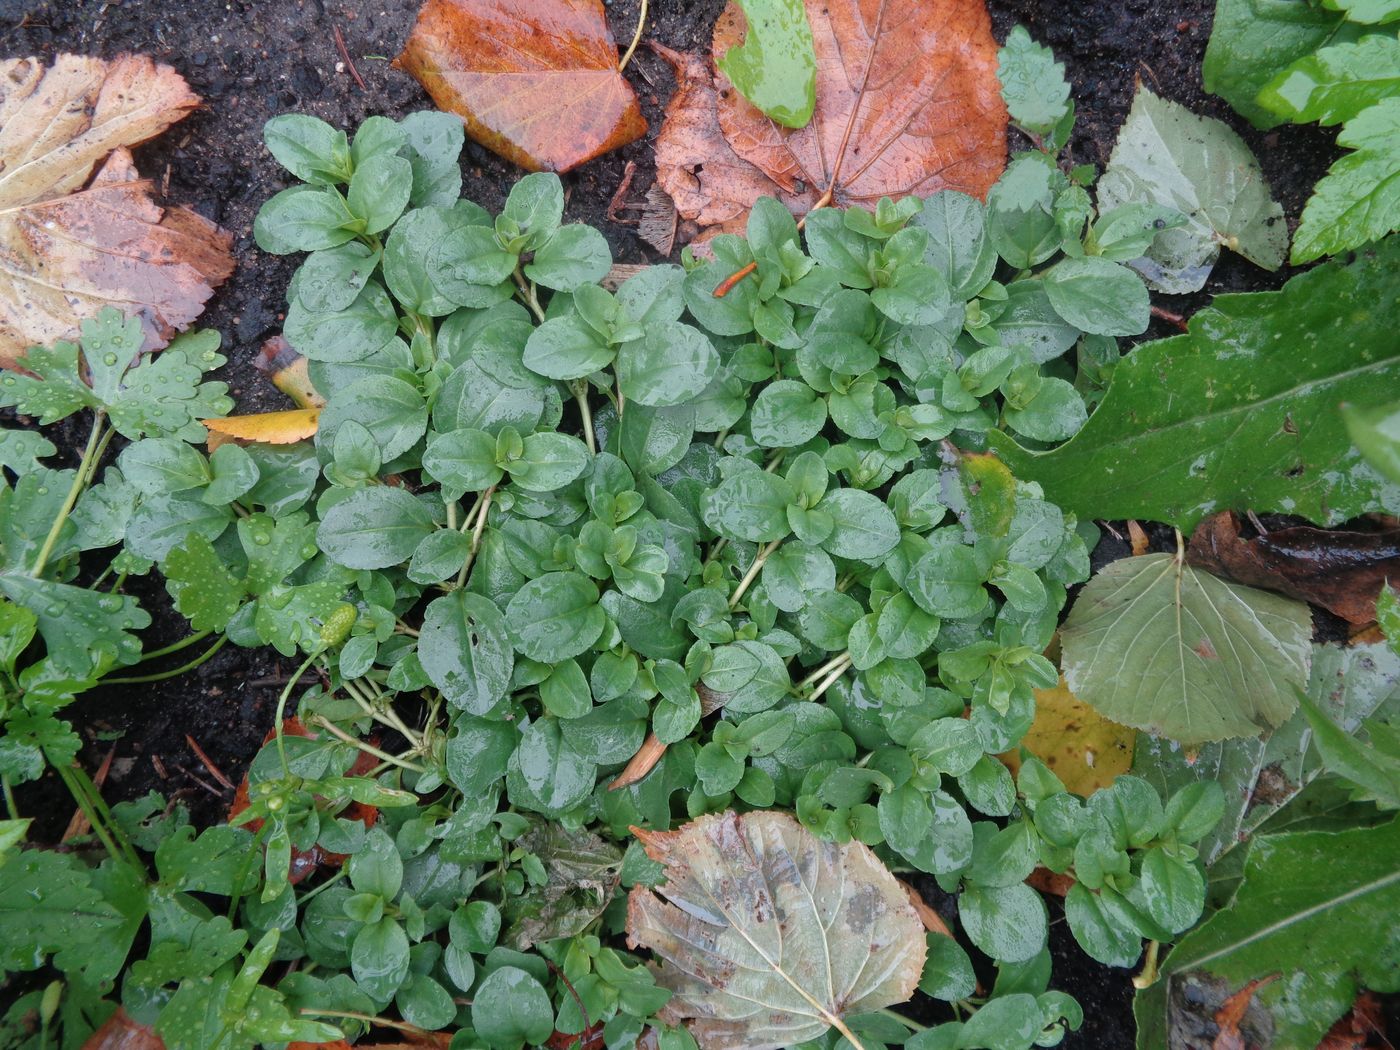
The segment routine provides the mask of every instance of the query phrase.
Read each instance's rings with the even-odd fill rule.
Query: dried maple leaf
[[[674,203],[677,213],[714,233],[742,233],[750,209],[760,196],[777,196],[796,214],[802,214],[816,202],[817,192],[789,192],[732,149],[720,126],[717,108],[718,98],[714,72],[707,60],[653,43],[652,48],[670,63],[677,77],[678,88],[666,107],[665,117],[655,144],[657,182]]]
[[[816,108],[811,123],[800,129],[786,129],[767,118],[721,77],[718,110],[722,131],[737,154],[758,167],[790,193],[815,188],[837,205],[873,204],[884,196],[926,195],[952,188],[982,198],[1004,168],[1007,115],[997,80],[997,50],[988,15],[980,0],[807,0],[807,10],[817,56]],[[731,1],[716,23],[713,48],[717,60],[743,38],[745,22],[739,6]]]
[[[650,948],[659,958],[658,983],[675,993],[659,1015],[669,1023],[685,1022],[702,1050],[775,1050],[819,1038],[832,1026],[858,1046],[843,1017],[877,1010],[907,1000],[916,988],[927,952],[923,927],[902,887],[869,849],[859,842],[840,844],[819,840],[788,814],[776,812],[707,814],[671,833],[632,829],[652,859],[665,865],[667,882],[656,890],[636,885],[629,894],[627,928],[630,945]]]
[[[1246,539],[1240,533],[1240,519],[1230,511],[1205,519],[1193,532],[1187,554],[1187,562],[1230,580],[1284,594],[1323,607],[1356,625],[1375,621],[1377,596],[1386,580],[1400,580],[1400,530],[1372,531],[1328,530],[1305,526],[1284,528]]]
[[[463,118],[471,138],[507,159],[530,170],[565,171],[642,137],[647,127],[634,91],[618,70],[618,53],[600,0],[426,0],[404,49],[393,64],[416,77],[439,107]]]
[[[144,56],[126,55],[111,61],[61,54],[50,69],[33,57],[0,61],[0,364],[13,364],[30,347],[76,336],[80,323],[110,304],[141,317],[147,350],[163,346],[175,331],[191,325],[216,286],[231,274],[230,236],[201,216],[182,208],[163,208],[153,201],[149,184],[139,179],[127,149],[158,134],[198,105],[199,99],[175,71]]]

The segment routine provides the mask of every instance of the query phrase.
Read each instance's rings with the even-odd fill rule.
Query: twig
[[[236,786],[219,768],[209,757],[194,738],[189,734],[184,734],[187,743],[213,778],[228,790],[236,790]]]
[[[192,780],[205,790],[209,794],[218,799],[222,799],[224,794],[207,781],[192,771],[182,766],[175,767],[183,774]]]
[[[626,218],[621,215],[622,211],[635,208],[626,199],[637,169],[636,162],[628,160],[622,178],[613,196],[605,213],[605,217],[610,221],[627,225],[638,225],[640,220]]]
[[[354,80],[362,92],[368,91],[367,86],[350,56],[340,29],[338,25],[333,25],[333,37],[340,54]]]
[[[1181,314],[1170,311],[1158,306],[1153,305],[1150,309],[1151,315],[1170,324],[1184,332],[1189,331],[1189,326],[1185,317]]]
[[[92,829],[92,825],[84,809],[80,805],[75,811],[60,841],[66,842],[86,834]],[[94,786],[99,789],[103,786],[108,775],[115,755],[116,743],[107,753],[93,778]]]

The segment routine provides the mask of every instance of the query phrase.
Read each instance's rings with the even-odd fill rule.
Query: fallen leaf
[[[650,732],[623,770],[609,785],[609,790],[617,790],[638,782],[646,777],[660,761],[667,749],[667,745],[661,742],[654,732]],[[724,705],[726,697],[708,688],[702,683],[697,683],[695,688],[701,704],[701,717],[707,717]]]
[[[1132,556],[1142,556],[1150,550],[1150,540],[1147,534],[1140,524],[1134,519],[1129,519],[1127,524],[1131,545]]]
[[[1064,898],[1076,883],[1075,878],[1068,874],[1054,872],[1044,867],[1036,867],[1025,880],[1026,884],[1039,892]]]
[[[1318,605],[1357,625],[1376,620],[1376,601],[1386,579],[1400,579],[1400,530],[1369,532],[1338,530],[1332,531],[1303,526],[1279,529],[1247,539],[1242,538],[1240,518],[1228,511],[1204,520],[1192,534],[1187,558],[1190,563],[1228,579],[1277,592]]]
[[[531,171],[565,171],[642,137],[647,127],[634,91],[618,70],[619,55],[600,0],[426,0],[404,49],[393,64],[416,77],[440,108],[463,118],[470,137],[503,157]]]
[[[799,129],[781,128],[750,103],[720,75],[718,120],[733,149],[791,193],[814,189],[839,205],[876,203],[882,196],[930,195],[941,189],[954,189],[982,198],[1005,167],[1007,114],[997,78],[997,49],[987,12],[980,0],[806,0],[817,60],[816,104],[811,122]],[[743,39],[744,19],[737,5],[731,1],[716,22],[712,51],[719,61]]]
[[[713,71],[707,60],[653,43],[651,47],[671,64],[677,78],[678,88],[668,103],[655,148],[657,182],[673,202],[678,215],[713,233],[742,233],[752,204],[761,196],[775,196],[796,214],[805,213],[816,202],[817,194],[809,189],[790,193],[736,153],[722,132],[717,109],[718,95]]]
[[[1229,583],[1191,567],[1178,555],[1159,553],[1117,560],[1104,568],[1081,590],[1061,630],[1063,674],[1074,695],[1114,721],[1189,745],[1235,737],[1252,737],[1281,725],[1297,708],[1296,689],[1306,684],[1311,657],[1312,620],[1306,605],[1260,590]]]
[[[895,880],[904,891],[911,905],[926,931],[943,935],[951,938],[955,936],[941,915],[925,902],[921,894],[912,886],[902,879]]]
[[[701,1049],[773,1050],[820,1038],[833,1026],[858,1046],[843,1017],[870,1012],[907,1000],[916,989],[927,951],[923,927],[898,882],[867,847],[857,841],[841,844],[819,840],[787,813],[763,812],[738,813],[709,814],[668,833],[631,828],[652,859],[665,865],[668,882],[654,891],[639,884],[629,894],[627,926],[630,947],[645,946],[658,956],[657,982],[675,994],[658,1015],[669,1024],[685,1023]]]
[[[120,1006],[82,1045],[82,1050],[166,1050],[163,1041],[152,1027],[134,1021]]]
[[[1101,788],[1109,786],[1117,776],[1128,773],[1132,768],[1136,730],[1108,720],[1075,696],[1062,678],[1056,688],[1035,690],[1036,713],[1033,725],[1022,740],[1022,746],[1046,764],[1073,793],[1086,797]]]
[[[1351,1011],[1337,1021],[1317,1048],[1317,1050],[1367,1050],[1371,1048],[1392,1047],[1390,1041],[1386,1038],[1385,1021],[1380,1001],[1368,990],[1358,996]]]
[[[1128,117],[1121,129],[1108,165],[1096,186],[1100,210],[1105,212],[1127,203],[1154,204],[1174,209],[1185,217],[1185,225],[1160,231],[1144,256],[1129,263],[1154,290],[1175,294],[1194,292],[1204,285],[1224,245],[1267,270],[1278,270],[1288,249],[1288,231],[1281,206],[1273,198],[1260,166],[1247,144],[1222,121],[1199,115],[1140,86]]]
[[[259,353],[253,363],[258,370],[270,376],[274,386],[302,409],[323,408],[327,401],[314,387],[309,374],[309,362],[305,357],[292,348],[289,342],[280,334],[264,341]]]
[[[321,408],[303,408],[201,420],[210,433],[209,446],[213,449],[231,440],[249,441],[268,444],[289,444],[310,437],[316,433]]]
[[[214,288],[232,273],[231,236],[194,212],[155,204],[149,183],[139,179],[127,148],[152,138],[196,108],[200,100],[175,71],[144,56],[126,55],[111,61],[64,54],[48,69],[36,57],[0,61],[0,278],[0,365],[12,365],[27,348],[77,336],[80,322],[115,304],[140,317],[147,349],[157,349],[197,318]]]
[[[1214,1018],[1220,1029],[1212,1043],[1212,1050],[1246,1050],[1249,1045],[1240,1031],[1240,1025],[1248,1012],[1256,991],[1278,979],[1279,974],[1273,974],[1265,977],[1249,981],[1238,991],[1229,996],[1215,1013]]]

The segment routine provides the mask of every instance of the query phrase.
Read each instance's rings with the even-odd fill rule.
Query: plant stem
[[[588,404],[588,389],[586,380],[578,380],[570,384],[581,415],[583,432],[586,444],[591,454],[597,454],[596,438],[594,432],[591,411]]]
[[[63,525],[68,519],[78,499],[91,480],[98,462],[110,439],[111,431],[107,431],[104,438],[105,411],[99,409],[95,412],[93,425],[89,438],[68,493],[34,562],[30,575],[36,578],[40,577],[60,537]]]
[[[919,1032],[927,1030],[928,1026],[922,1024],[913,1020],[893,1009],[886,1008],[879,1012],[895,1020],[899,1023],[907,1027],[912,1031]]]
[[[799,688],[804,688],[811,685],[827,675],[832,670],[839,666],[843,666],[851,662],[851,657],[849,651],[844,651],[818,668],[799,683]]]
[[[304,1016],[326,1017],[359,1020],[373,1026],[390,1028],[417,1035],[427,1036],[431,1034],[425,1030],[409,1023],[352,1011],[329,1010],[304,1008],[299,1011]]]
[[[13,792],[13,788],[8,775],[0,775],[0,788],[3,788],[3,793],[6,807],[9,818],[13,820],[17,820],[21,819],[16,803]]]
[[[641,4],[637,27],[631,42],[619,63],[618,72],[623,72],[629,63],[641,40],[648,13],[648,0],[641,0]]]
[[[815,701],[849,670],[850,662],[848,661],[833,670],[828,677],[815,687],[812,693],[806,698],[810,701]]]
[[[491,486],[483,495],[472,532],[471,542],[467,557],[456,579],[456,587],[460,588],[464,586],[475,558],[479,551],[495,487]]]
[[[1155,983],[1158,978],[1158,959],[1160,944],[1157,940],[1149,940],[1147,946],[1144,966],[1141,972],[1133,977],[1132,982],[1135,988],[1141,990],[1146,988]]]
[[[285,775],[290,777],[291,773],[285,750],[284,733],[284,720],[287,700],[304,673],[321,654],[319,650],[311,653],[291,676],[281,693],[276,707],[274,728],[278,752]]]
[[[760,550],[729,600],[729,607],[732,611],[737,607],[744,594],[756,578],[759,572],[768,558],[783,540],[780,538],[767,544]]]
[[[172,670],[149,675],[102,679],[104,684],[142,684],[162,681],[177,677],[195,669],[213,657],[227,643],[228,637],[222,634],[213,645],[198,657]]]
[[[313,724],[328,731],[337,738],[383,761],[420,774],[427,772],[424,767],[397,757],[356,738],[345,732],[324,717],[313,718]]]
[[[213,633],[211,629],[206,629],[195,633],[175,643],[150,652],[143,655],[140,662],[144,662],[172,654],[194,644]]]
[[[544,311],[539,302],[536,288],[532,281],[528,283],[518,267],[512,275],[517,286],[521,298],[524,303],[532,312],[539,323],[543,323],[545,319]]]

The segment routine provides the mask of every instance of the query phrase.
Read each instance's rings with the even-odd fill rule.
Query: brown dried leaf
[[[175,331],[191,325],[216,286],[232,273],[229,235],[190,210],[160,207],[152,200],[150,184],[139,179],[127,149],[158,134],[198,105],[199,99],[175,71],[144,56],[126,55],[111,61],[64,54],[48,69],[36,57],[0,61],[0,364],[13,364],[29,346],[76,336],[80,323],[108,304],[141,317],[147,350],[163,346]]]
[[[526,169],[563,172],[642,137],[647,126],[633,90],[618,70],[618,52],[600,0],[426,0],[402,53],[393,64],[417,78],[440,108],[461,116],[472,139]]]
[[[997,79],[997,50],[988,13],[980,0],[806,0],[817,57],[816,107],[812,121],[801,129],[786,129],[767,118],[723,78],[719,78],[719,122],[732,148],[789,192],[830,191],[835,205],[874,204],[883,196],[925,195],[951,188],[982,198],[1004,168],[1007,115]],[[745,23],[742,10],[731,0],[716,25],[712,50],[717,60],[743,39]]]
[[[685,1022],[702,1050],[776,1050],[820,1037],[832,1026],[859,1045],[842,1018],[906,1001],[915,991],[927,952],[923,927],[899,883],[865,845],[855,841],[843,845],[819,840],[788,814],[777,812],[730,813],[706,815],[670,833],[632,828],[651,858],[665,865],[667,882],[656,890],[637,885],[629,895],[627,929],[630,945],[650,948],[658,958],[657,981],[675,994],[659,1016],[669,1023]]]
[[[951,938],[955,937],[950,928],[940,914],[929,905],[915,888],[903,880],[895,879],[905,893],[926,931],[943,935]]]
[[[716,75],[707,60],[653,43],[652,48],[672,65],[679,86],[666,107],[665,117],[655,145],[657,183],[671,198],[679,215],[715,232],[742,233],[750,209],[759,196],[776,196],[796,214],[804,213],[816,202],[816,192],[788,193],[762,171],[738,155],[726,139],[719,123]]]
[[[1279,978],[1279,973],[1250,981],[1238,991],[1229,996],[1215,1013],[1214,1018],[1220,1029],[1212,1045],[1212,1050],[1245,1050],[1250,1045],[1241,1032],[1241,1026],[1257,991]]]
[[[1321,529],[1303,525],[1277,530],[1248,539],[1242,538],[1240,518],[1229,511],[1204,520],[1193,532],[1186,560],[1191,564],[1237,582],[1278,592],[1323,607],[1354,624],[1370,623],[1376,616],[1376,600],[1384,581],[1400,579],[1400,530],[1367,532]]]

